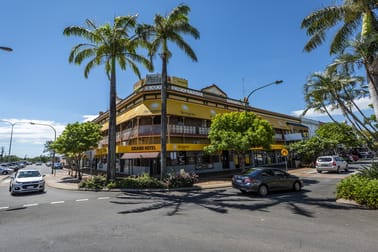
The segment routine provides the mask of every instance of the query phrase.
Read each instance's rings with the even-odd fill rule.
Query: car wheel
[[[259,187],[259,191],[258,191],[260,195],[261,196],[263,197],[267,195],[268,193],[268,187],[266,185],[262,185]]]
[[[7,175],[9,173],[7,171],[3,171],[2,174],[3,175]]]
[[[317,170],[317,173],[323,173],[319,170]]]
[[[301,186],[300,182],[296,181],[297,182],[294,182],[293,186],[293,190],[297,192],[301,190]]]
[[[336,171],[339,175],[340,172],[340,168],[338,167]]]
[[[240,189],[240,190],[242,194],[246,194],[247,192],[247,191]]]

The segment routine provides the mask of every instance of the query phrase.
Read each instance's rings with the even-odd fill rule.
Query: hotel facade
[[[189,89],[187,80],[173,76],[168,78],[167,95],[167,134],[166,139],[167,159],[167,172],[174,172],[184,170],[190,172],[202,173],[237,169],[241,167],[238,156],[231,150],[225,150],[220,153],[208,155],[202,149],[210,143],[208,137],[212,118],[217,114],[232,112],[242,112],[246,110],[253,112],[270,123],[275,131],[274,142],[268,151],[261,148],[252,149],[246,154],[245,161],[246,167],[251,167],[269,165],[285,165],[285,157],[281,156],[281,151],[288,144],[294,141],[299,141],[308,138],[308,127],[302,124],[300,118],[251,107],[247,106],[243,101],[230,98],[215,83],[200,90]],[[160,176],[161,100],[161,74],[152,74],[134,84],[133,94],[117,102],[116,165],[117,173],[125,175],[139,175],[145,173],[155,176]],[[107,163],[108,127],[109,112],[101,113],[92,121],[102,126],[103,138],[99,143],[98,148],[90,153],[93,165],[98,171],[106,171]]]

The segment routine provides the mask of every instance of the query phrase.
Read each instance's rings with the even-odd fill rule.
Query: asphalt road
[[[208,190],[198,192],[144,193],[88,192],[66,191],[49,188],[45,194],[35,194],[13,197],[9,195],[4,184],[0,185],[0,207],[12,202],[11,207],[0,209],[0,251],[163,251],[376,251],[378,244],[378,211],[364,209],[351,205],[335,203],[335,185],[339,180],[326,175],[324,178],[309,178],[304,181],[306,185],[303,191],[298,193],[292,192],[276,193],[264,198],[252,194],[244,196],[234,189]]]

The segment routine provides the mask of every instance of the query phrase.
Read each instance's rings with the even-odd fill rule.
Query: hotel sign
[[[148,74],[150,75],[146,75],[146,80],[145,84],[161,84],[162,82],[162,78],[161,74]]]

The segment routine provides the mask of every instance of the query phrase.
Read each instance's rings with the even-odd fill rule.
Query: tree
[[[356,132],[352,126],[348,125],[345,123],[328,123],[321,125],[316,131],[316,135],[320,138],[325,140],[328,139],[332,140],[346,147],[353,147],[360,146],[361,142]]]
[[[209,134],[210,144],[205,148],[205,152],[214,153],[224,150],[232,150],[242,157],[241,163],[243,171],[245,162],[244,160],[246,152],[250,150],[251,148],[262,147],[269,149],[270,145],[273,141],[274,131],[271,125],[265,120],[257,116],[251,112],[230,112],[232,113],[217,114],[212,121]]]
[[[362,40],[370,40],[372,35],[378,32],[378,21],[375,13],[378,7],[376,0],[344,0],[342,5],[330,6],[316,11],[307,16],[302,22],[301,27],[307,30],[307,34],[311,37],[303,49],[308,52],[312,51],[324,42],[326,37],[326,32],[337,26],[336,33],[330,45],[330,54],[334,54],[342,52],[348,45],[349,39],[359,33]],[[368,82],[369,90],[376,118],[378,118],[378,59],[377,54],[378,44],[375,38],[372,44],[370,41],[366,51],[368,60],[365,67],[368,74]]]
[[[368,142],[369,142],[375,128],[354,101],[356,99],[367,96],[366,86],[362,85],[363,77],[351,77],[345,72],[338,72],[334,67],[330,66],[326,70],[325,72],[313,73],[305,85],[305,99],[307,104],[307,108],[303,113],[304,116],[308,111],[311,108],[327,113],[334,123],[338,122],[333,118],[328,110],[340,109],[344,116],[357,132],[362,137]],[[355,112],[356,109],[360,114],[359,118]]]
[[[71,157],[75,160],[76,166],[77,171],[79,175],[79,179],[81,179],[80,166],[80,161],[85,151],[97,147],[97,143],[102,137],[101,126],[95,123],[91,122],[79,123],[77,122],[72,124],[68,124],[65,129],[55,142],[51,143],[50,146],[57,152]]]
[[[337,141],[330,139],[321,138],[317,136],[314,136],[308,140],[304,140],[296,142],[293,143],[289,145],[289,149],[292,154],[293,152],[295,156],[299,158],[302,162],[311,162],[309,163],[315,162],[316,158],[321,155],[324,154],[329,154],[331,151],[332,155],[337,146]]]
[[[168,42],[171,41],[184,51],[186,55],[190,57],[194,61],[198,61],[195,53],[190,46],[181,35],[189,35],[196,39],[199,39],[200,35],[198,30],[189,24],[189,20],[188,16],[190,9],[187,5],[181,4],[172,10],[168,15],[164,17],[158,14],[154,18],[154,24],[152,25],[145,24],[139,28],[139,33],[143,35],[146,39],[150,40],[150,49],[149,53],[151,57],[157,54],[159,50],[162,61],[162,76],[161,99],[162,103],[161,108],[161,179],[162,179],[166,166],[166,146],[167,124],[167,103],[166,105],[167,97],[167,65],[172,54],[168,47]]]
[[[123,70],[126,70],[128,66],[141,80],[141,75],[137,63],[143,64],[148,70],[152,70],[152,65],[150,61],[138,53],[139,47],[146,47],[145,41],[135,33],[137,15],[134,16],[129,16],[115,17],[113,26],[106,24],[102,26],[96,26],[93,21],[87,19],[86,22],[87,27],[71,26],[65,28],[63,34],[67,36],[78,36],[90,42],[88,43],[82,43],[73,47],[69,56],[69,62],[80,65],[84,60],[89,60],[85,67],[84,74],[85,78],[88,78],[89,72],[96,66],[104,64],[106,73],[110,82],[110,94],[108,140],[107,177],[107,181],[115,179],[116,145],[116,64]]]

